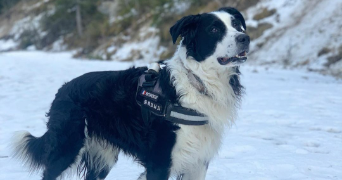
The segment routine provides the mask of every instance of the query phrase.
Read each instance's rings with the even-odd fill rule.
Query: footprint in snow
[[[316,142],[308,142],[304,144],[306,145],[304,146],[309,147],[316,147],[314,148],[320,147],[320,144]]]
[[[315,131],[325,131],[329,133],[341,133],[342,131],[338,129],[334,128],[329,128],[331,127],[325,128],[313,127],[308,130]]]

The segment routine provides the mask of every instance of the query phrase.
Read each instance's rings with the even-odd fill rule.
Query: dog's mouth
[[[221,57],[217,58],[218,62],[222,65],[225,65],[231,62],[235,62],[242,63],[246,61],[247,59],[247,53],[249,52],[245,51],[243,51],[241,52],[235,56],[233,57],[227,57],[229,56]]]

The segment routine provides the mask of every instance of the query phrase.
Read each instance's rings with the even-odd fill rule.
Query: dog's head
[[[234,8],[226,7],[213,12],[187,16],[182,18],[176,24],[169,29],[174,43],[176,43],[178,37],[182,36],[182,47],[185,47],[187,57],[191,57],[197,61],[216,66],[228,67],[237,66],[247,60],[246,56],[249,50],[250,37],[245,33],[246,29],[245,20],[240,12]]]

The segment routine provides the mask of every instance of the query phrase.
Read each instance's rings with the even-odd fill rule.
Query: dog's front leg
[[[169,172],[168,168],[159,168],[155,169],[148,169],[143,173],[142,173],[138,179],[139,180],[168,180],[169,176]]]
[[[184,174],[183,174],[176,179],[179,180],[205,180],[206,175],[209,163],[207,162],[203,163],[201,163],[199,164],[195,167],[190,170],[185,171]]]

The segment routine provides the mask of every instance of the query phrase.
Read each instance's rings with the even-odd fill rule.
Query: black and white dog
[[[165,62],[166,66],[160,70],[160,86],[167,98],[172,102],[206,115],[209,119],[208,124],[198,126],[184,125],[168,121],[162,117],[151,115],[149,122],[145,122],[141,114],[141,108],[137,103],[135,98],[137,90],[138,78],[148,69],[143,67],[119,71],[93,72],[85,74],[63,85],[58,91],[48,113],[47,132],[41,137],[34,137],[28,132],[22,133],[15,143],[16,155],[20,157],[34,170],[43,170],[43,180],[53,180],[60,176],[64,171],[74,165],[78,166],[79,173],[84,175],[86,180],[93,180],[104,179],[117,161],[120,152],[133,157],[139,163],[145,167],[146,171],[140,175],[139,180],[166,180],[170,177],[176,177],[183,180],[204,180],[210,160],[216,155],[219,149],[225,127],[234,121],[243,89],[239,81],[239,65],[245,61],[249,48],[250,38],[245,33],[246,27],[244,19],[240,12],[234,8],[226,7],[213,12],[187,16],[179,20],[170,30],[174,44],[181,35],[181,40],[178,49],[172,58]]]

